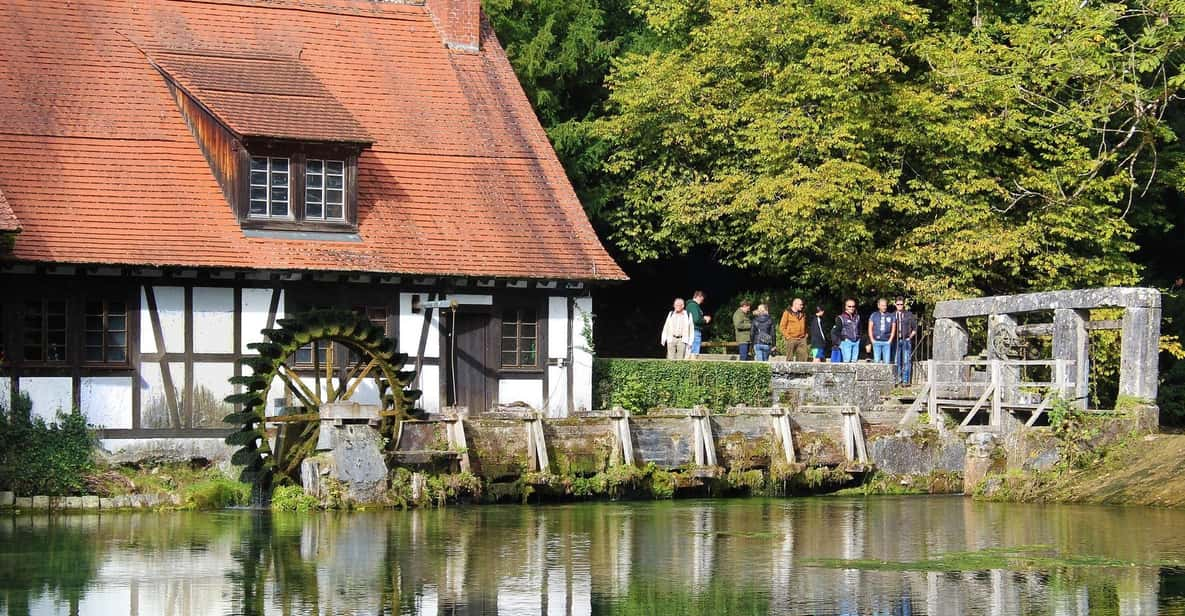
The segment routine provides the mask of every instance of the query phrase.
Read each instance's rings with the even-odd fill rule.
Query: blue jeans
[[[749,351],[750,343],[738,343],[738,353],[740,361],[745,361],[749,360]]]
[[[757,361],[768,361],[769,357],[770,357],[771,345],[763,344],[755,344],[754,347]]]
[[[859,341],[842,340],[840,344],[840,348],[843,361],[848,363],[857,361],[859,352]]]
[[[895,363],[898,383],[911,384],[912,352],[912,340],[907,339],[899,340],[896,346]]]
[[[689,351],[689,354],[697,355],[701,353],[702,335],[702,330],[695,328]]]
[[[873,349],[873,361],[876,363],[891,363],[891,356],[892,343],[889,341],[878,341],[874,340],[872,343]]]

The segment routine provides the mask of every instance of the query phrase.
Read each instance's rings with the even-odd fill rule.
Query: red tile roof
[[[146,52],[153,63],[188,94],[202,103],[226,126],[242,138],[255,136],[306,141],[368,143],[373,141],[358,123],[309,70],[297,58],[262,54],[217,52],[194,49],[161,49]]]
[[[77,0],[71,3],[7,0],[0,9],[0,161],[0,187],[23,228],[12,253],[18,261],[345,271],[412,274],[606,280],[625,278],[597,238],[493,33],[484,25],[480,53],[447,50],[425,6],[356,0]],[[258,59],[224,67],[222,57],[277,58],[278,72],[322,89],[295,104],[338,104],[344,112],[333,132],[339,137],[352,119],[359,131],[350,135],[374,142],[359,158],[359,242],[246,238],[152,60],[198,97],[236,131],[291,132],[308,139],[322,128],[312,123],[278,124],[265,102],[275,87]],[[221,78],[240,80],[244,74],[262,100],[219,86]],[[181,50],[205,50],[202,56],[182,56]]]
[[[20,231],[21,227],[19,222],[5,198],[3,192],[0,192],[0,232],[15,232]]]

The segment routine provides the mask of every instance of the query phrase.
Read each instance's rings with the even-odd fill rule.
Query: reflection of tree
[[[187,399],[183,390],[175,386],[173,399],[177,401],[178,409],[175,415],[169,409],[168,399],[163,390],[154,392],[143,407],[142,416],[143,425],[148,428],[214,428],[227,427],[221,419],[234,410],[232,406],[224,402],[224,398],[203,385],[195,384],[193,391],[192,403]]]
[[[13,529],[0,535],[9,549],[15,549],[34,557],[24,558],[9,554],[0,555],[0,612],[15,616],[29,615],[34,600],[45,595],[51,595],[70,606],[70,613],[77,614],[80,600],[96,575],[101,558],[103,542],[97,539],[92,532],[60,524],[52,518],[47,525],[25,527],[29,521],[18,516],[6,520]]]

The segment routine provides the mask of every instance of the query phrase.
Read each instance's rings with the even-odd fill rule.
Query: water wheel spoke
[[[342,395],[342,399],[350,399],[357,389],[369,374],[377,365],[377,358],[370,360],[362,370],[360,374],[353,378],[353,381],[346,392]],[[363,365],[362,364],[361,360],[358,365],[359,366]]]
[[[320,408],[321,402],[320,398],[306,386],[298,374],[291,370],[285,363],[281,363],[277,371],[277,375],[283,380],[286,385],[300,401],[304,403],[307,409],[314,411]]]
[[[336,345],[332,342],[327,345],[326,354],[325,376],[326,386],[326,395],[325,400],[332,401],[337,399],[336,391],[333,382],[335,367],[335,349]]]

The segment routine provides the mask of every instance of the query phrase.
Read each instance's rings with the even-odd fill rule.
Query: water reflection
[[[401,512],[271,516],[240,512],[209,514],[135,514],[4,518],[0,524],[0,612],[11,614],[725,614],[1099,614],[1185,613],[1185,572],[1168,565],[1185,559],[1185,511],[975,503],[960,497],[919,498],[750,500],[523,507],[489,507]]]

